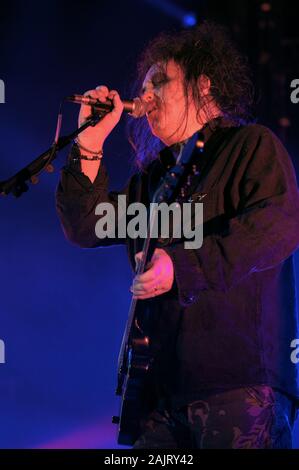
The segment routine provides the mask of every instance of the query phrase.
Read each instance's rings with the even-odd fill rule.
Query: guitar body
[[[128,352],[128,368],[123,377],[123,386],[121,392],[121,404],[118,435],[118,444],[133,445],[140,434],[140,426],[142,417],[148,413],[147,402],[145,398],[145,385],[147,381],[150,365],[148,338],[144,337],[134,345],[134,340]]]
[[[148,393],[149,389],[147,385],[150,379],[150,373],[153,362],[151,354],[149,336],[144,333],[136,320],[132,328],[131,337],[128,343],[125,356],[126,360],[122,370],[120,370],[118,379],[119,381],[116,392],[121,398],[121,405],[119,419],[116,418],[118,426],[118,443],[124,445],[133,445],[140,434],[140,429],[142,418],[146,418],[151,408],[150,404],[151,398]]]

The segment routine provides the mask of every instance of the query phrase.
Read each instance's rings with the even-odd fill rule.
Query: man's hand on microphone
[[[79,142],[85,147],[93,152],[99,151],[102,147],[105,140],[119,121],[123,110],[123,105],[117,91],[108,89],[107,87],[102,85],[97,87],[95,90],[90,90],[83,94],[97,99],[102,102],[106,102],[107,100],[111,100],[115,108],[105,116],[96,126],[87,128],[79,136]],[[92,113],[91,107],[87,105],[81,105],[78,123],[80,127]]]

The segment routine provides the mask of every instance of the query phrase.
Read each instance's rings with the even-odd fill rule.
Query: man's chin
[[[170,146],[180,141],[179,140],[177,133],[173,133],[171,136],[169,133],[169,129],[162,128],[157,121],[153,121],[148,123],[152,134],[160,140],[167,146]]]
[[[152,123],[150,124],[149,125],[150,129],[153,135],[162,141],[164,144],[169,145],[167,142],[168,142],[169,136],[167,132],[158,125],[158,123]]]

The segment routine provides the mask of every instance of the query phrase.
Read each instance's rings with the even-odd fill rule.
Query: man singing
[[[108,192],[108,178],[102,159],[104,142],[120,119],[124,107],[117,92],[101,85],[85,94],[104,102],[111,99],[115,108],[96,125],[82,132],[73,147],[67,164],[63,170],[57,193],[57,208],[66,237],[77,245],[87,248],[123,243],[127,244],[132,268],[141,257],[141,240],[97,237],[94,229],[99,217],[94,210],[100,202],[109,202],[116,208],[118,194],[126,194],[128,203],[141,202],[148,206],[161,179],[170,167],[178,162],[187,141],[200,130],[204,141],[204,152],[194,161],[192,178],[186,182],[181,190],[179,202],[203,201],[203,245],[197,249],[186,249],[183,238],[160,238],[147,270],[134,278],[131,290],[142,306],[150,310],[153,323],[151,341],[154,360],[151,375],[152,396],[155,404],[144,421],[134,448],[292,448],[291,433],[299,398],[298,369],[291,357],[291,342],[299,336],[295,302],[295,285],[292,255],[299,245],[299,202],[297,184],[290,158],[278,138],[268,128],[249,122],[252,91],[246,63],[221,27],[205,22],[195,29],[171,34],[161,34],[147,46],[139,62],[139,94],[147,109],[146,116],[136,121],[131,133],[138,169],[122,193]],[[91,113],[91,107],[82,104],[79,119],[80,126]]]

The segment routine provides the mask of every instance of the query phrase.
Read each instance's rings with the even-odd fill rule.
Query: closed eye
[[[162,73],[156,73],[152,78],[152,83],[154,88],[158,88],[165,84],[169,81],[169,79],[166,74]]]
[[[148,89],[149,85],[151,85],[154,89],[158,89],[165,84],[170,81],[169,77],[167,77],[167,75],[161,72],[157,72],[159,73],[154,74],[150,81],[147,84],[147,86],[143,87],[141,91],[142,94],[146,93]]]
[[[153,87],[157,89],[158,88],[159,88],[168,82],[166,81],[168,80],[163,79],[165,80],[161,80],[153,82]]]

